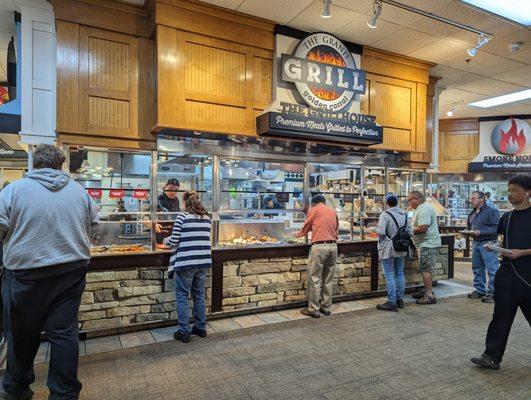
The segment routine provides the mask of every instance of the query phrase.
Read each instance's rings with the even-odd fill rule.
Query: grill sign
[[[283,81],[295,83],[297,90],[309,106],[334,111],[340,111],[349,106],[355,94],[365,92],[365,72],[356,68],[355,62],[349,50],[340,40],[333,36],[325,33],[316,33],[308,36],[301,41],[293,55],[282,54],[281,59]]]

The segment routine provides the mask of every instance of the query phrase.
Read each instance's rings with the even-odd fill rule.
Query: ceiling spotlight
[[[483,34],[481,34],[478,39],[478,41],[475,47],[468,49],[468,54],[472,57],[474,57],[477,53],[478,49],[487,44],[492,38],[491,36],[487,36]]]
[[[456,107],[454,106],[452,106],[447,113],[448,118],[449,117],[452,117],[454,114],[456,110]]]
[[[323,0],[323,10],[321,16],[323,18],[331,18],[332,16],[330,9],[330,6],[332,1],[330,0]]]
[[[381,0],[375,0],[373,6],[373,14],[371,18],[367,23],[368,27],[375,29],[377,28],[377,20],[379,17],[382,11],[382,4]]]

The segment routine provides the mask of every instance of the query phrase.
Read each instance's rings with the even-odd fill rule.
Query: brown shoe
[[[436,304],[437,302],[436,298],[434,297],[425,296],[422,298],[417,300],[416,303],[420,305],[427,305]]]
[[[301,310],[300,313],[306,316],[309,316],[313,318],[320,318],[320,316],[319,312],[311,312],[309,309],[305,308]]]

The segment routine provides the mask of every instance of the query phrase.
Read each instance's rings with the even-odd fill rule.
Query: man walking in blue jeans
[[[499,267],[498,254],[488,250],[483,246],[488,243],[496,243],[498,235],[497,230],[500,218],[500,214],[498,210],[486,204],[486,197],[484,193],[480,191],[474,191],[471,196],[470,201],[473,208],[468,217],[468,230],[470,230],[473,238],[472,269],[474,276],[474,285],[475,291],[467,295],[470,299],[482,299],[482,302],[489,303],[494,303],[494,281],[495,275]],[[488,286],[487,283],[486,274],[488,274]]]

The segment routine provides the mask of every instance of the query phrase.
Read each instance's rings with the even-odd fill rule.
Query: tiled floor
[[[174,326],[152,329],[151,330],[91,339],[80,342],[80,355],[88,355],[141,346],[156,343],[164,342],[173,340],[173,333],[177,330]],[[292,321],[310,318],[301,314],[299,309],[290,309],[276,312],[269,312],[261,314],[243,316],[218,320],[209,321],[207,325],[207,333],[212,334]],[[384,302],[384,297],[354,301],[349,301],[333,304],[331,311],[334,314],[359,311],[373,308],[378,304]],[[439,299],[455,296],[461,296],[471,291],[470,286],[451,281],[440,281],[438,285],[434,290],[436,295]],[[36,363],[44,362],[49,360],[48,342],[43,342],[36,357]],[[410,303],[415,301],[408,295],[404,302]]]
[[[499,371],[483,370],[471,363],[470,358],[483,352],[485,334],[492,315],[492,305],[468,299],[460,293],[469,289],[458,286],[444,284],[436,288],[440,302],[433,306],[406,305],[405,309],[395,313],[380,312],[373,308],[335,314],[315,320],[311,318],[280,322],[214,334],[204,339],[194,338],[186,345],[174,340],[81,357],[79,364],[79,377],[83,384],[80,400],[112,400],[179,399],[202,400],[347,400],[351,399],[376,400],[390,399],[485,400],[531,400],[531,355],[529,351],[529,326],[520,312],[515,320],[502,366]],[[35,367],[34,399],[46,399],[48,392],[46,385],[47,365],[41,363]],[[336,305],[340,308],[357,307],[357,301]],[[264,319],[280,320],[276,313],[269,313]],[[161,338],[162,330],[150,333]],[[233,320],[223,328],[238,324]],[[166,334],[172,334],[172,329],[166,329]]]

